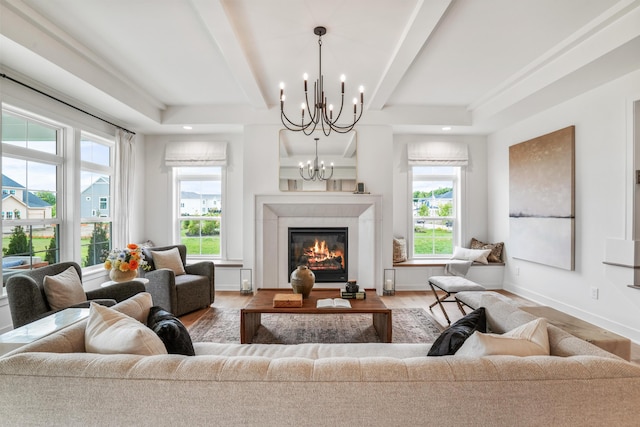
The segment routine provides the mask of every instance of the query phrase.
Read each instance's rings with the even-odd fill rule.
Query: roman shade
[[[413,166],[468,166],[468,148],[467,144],[454,142],[420,142],[418,143],[410,143],[407,145],[408,165]]]
[[[226,166],[227,162],[226,152],[227,142],[204,142],[186,141],[184,142],[172,142],[167,145],[165,155],[165,165],[170,167],[179,166]]]

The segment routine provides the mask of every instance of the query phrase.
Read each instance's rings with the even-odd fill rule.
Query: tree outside
[[[19,256],[33,255],[32,247],[30,249],[29,241],[25,232],[22,226],[16,226],[12,231],[8,246],[5,248],[3,248],[3,256],[14,255],[21,255]]]
[[[108,224],[105,225],[96,223],[92,232],[88,247],[87,257],[84,261],[83,267],[104,263],[110,251],[110,244]]]

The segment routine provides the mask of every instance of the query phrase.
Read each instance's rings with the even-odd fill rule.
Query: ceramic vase
[[[304,299],[308,298],[313,287],[315,283],[315,276],[313,272],[306,266],[302,265],[297,267],[291,274],[290,279],[294,294],[302,294]]]
[[[136,278],[138,274],[138,270],[121,271],[117,269],[111,269],[109,275],[111,280],[117,282],[121,282],[130,281]]]

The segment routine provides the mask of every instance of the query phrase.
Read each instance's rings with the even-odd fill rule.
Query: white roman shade
[[[468,166],[468,147],[466,143],[448,142],[421,142],[419,143],[410,143],[407,145],[408,161],[408,165],[413,166]]]
[[[202,142],[186,141],[184,142],[172,142],[167,145],[165,155],[165,165],[173,167],[176,166],[226,166],[227,162],[226,152],[227,142]]]

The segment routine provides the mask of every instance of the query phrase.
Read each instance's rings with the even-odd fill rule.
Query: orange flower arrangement
[[[150,268],[144,257],[141,249],[137,244],[131,243],[124,249],[113,249],[109,254],[104,264],[105,269],[109,270],[116,269],[123,272],[140,269],[148,270]]]

